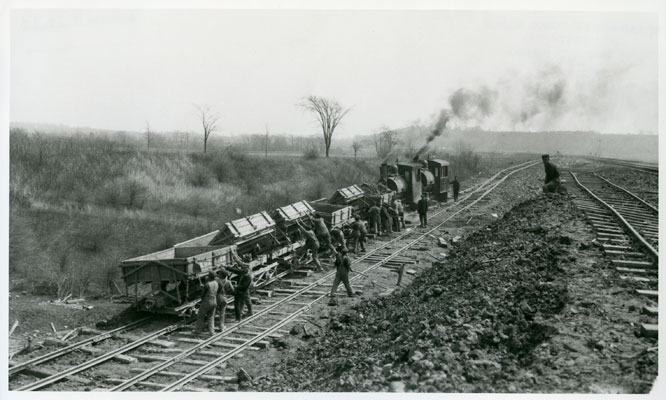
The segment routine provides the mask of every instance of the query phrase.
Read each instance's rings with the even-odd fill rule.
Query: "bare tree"
[[[150,146],[152,134],[152,132],[148,121],[145,121],[145,132],[144,134],[146,138],[147,142],[147,151],[150,151]]]
[[[412,137],[409,137],[404,145],[405,151],[405,155],[408,159],[412,159],[417,153],[417,149]]]
[[[398,143],[398,135],[396,131],[392,130],[387,126],[382,126],[377,133],[376,132],[373,136],[377,158],[384,159],[390,155],[394,148]]]
[[[265,149],[264,147],[265,153],[265,157],[267,158],[268,145],[269,137],[269,128],[267,123],[265,126]]]
[[[333,134],[336,127],[338,126],[342,119],[350,110],[349,108],[344,109],[336,100],[315,96],[310,96],[300,105],[304,108],[313,112],[321,126],[324,139],[325,153],[326,157],[329,157],[329,152]]]
[[[220,117],[213,111],[212,107],[207,105],[201,106],[195,106],[197,109],[200,116],[201,121],[203,129],[204,137],[204,153],[206,153],[208,140],[211,134],[216,131],[216,126],[218,121]]]
[[[357,156],[357,152],[361,149],[362,145],[362,143],[358,140],[354,140],[353,144],[352,142],[352,146],[354,153],[354,157],[356,160]]]

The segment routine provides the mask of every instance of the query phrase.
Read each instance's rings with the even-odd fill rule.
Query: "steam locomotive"
[[[448,198],[449,177],[448,176],[449,162],[439,159],[430,159],[419,162],[417,158],[411,162],[391,164],[383,163],[380,167],[380,181],[391,191],[395,193],[394,197],[399,199],[405,204],[416,204],[424,193],[429,193],[431,199],[441,202],[446,202]]]

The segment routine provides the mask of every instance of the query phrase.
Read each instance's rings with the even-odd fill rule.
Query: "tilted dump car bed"
[[[231,252],[235,245],[210,245],[211,241],[220,231],[215,231],[205,235],[177,244],[171,248],[122,261],[120,265],[123,279],[127,285],[138,283],[183,281],[197,278],[206,274],[216,266],[229,264],[232,260]]]
[[[342,227],[351,224],[354,220],[353,216],[354,214],[354,207],[335,204],[326,203],[325,200],[317,200],[310,203],[312,206],[324,219],[329,228],[338,227]]]
[[[220,244],[240,244],[257,238],[261,236],[273,234],[275,229],[275,222],[267,213],[262,211],[262,212],[245,217],[226,223],[224,227],[210,243],[215,245]]]
[[[287,238],[292,242],[301,238],[296,222],[308,222],[315,212],[314,208],[307,201],[301,201],[276,209],[273,213],[273,218],[276,222],[276,224],[282,238]]]
[[[157,312],[175,312],[173,308],[191,300],[196,294],[199,289],[198,282],[211,271],[216,271],[221,267],[232,263],[232,251],[236,249],[236,245],[210,245],[211,240],[220,232],[215,231],[205,235],[177,244],[171,248],[122,261],[120,265],[124,282],[129,296],[129,286],[134,285],[134,295],[137,307],[142,310]],[[140,293],[139,287],[144,284],[152,284],[150,293]]]
[[[353,185],[348,187],[339,189],[334,193],[328,202],[332,204],[349,205],[353,205],[363,198],[365,194],[361,188],[356,185]]]

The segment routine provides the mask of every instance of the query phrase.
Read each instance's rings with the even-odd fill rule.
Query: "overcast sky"
[[[450,107],[449,98],[462,87],[477,108],[480,94],[488,94],[490,111],[467,110],[465,119],[457,120],[457,126],[478,126],[493,130],[593,130],[616,133],[656,132],[658,119],[657,15],[632,13],[427,11],[255,11],[13,10],[10,19],[11,68],[10,121],[40,122],[123,130],[142,130],[147,120],[154,130],[199,130],[194,104],[209,104],[221,114],[219,125],[223,134],[262,132],[267,124],[271,131],[298,134],[318,133],[314,118],[297,106],[303,97],[313,94],[337,99],[343,105],[353,108],[339,128],[339,135],[368,134],[384,124],[398,129],[415,121],[430,125],[440,109]]]

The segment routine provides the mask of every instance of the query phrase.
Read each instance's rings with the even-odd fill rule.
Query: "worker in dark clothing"
[[[389,213],[391,220],[390,222],[392,230],[396,232],[400,232],[401,228],[400,224],[398,211],[394,202],[394,205],[389,206]]]
[[[336,273],[333,284],[331,288],[329,305],[337,305],[335,298],[335,294],[340,283],[342,282],[345,286],[348,297],[355,297],[349,281],[349,273],[351,269],[351,260],[347,255],[347,251],[343,249],[340,249],[335,258]]]
[[[238,282],[235,289],[234,298],[234,310],[237,323],[241,321],[242,313],[244,307],[246,304],[248,311],[247,316],[253,315],[250,295],[250,291],[252,284],[252,276],[249,263],[243,262],[234,249],[232,251],[232,256],[238,267],[227,267],[226,269],[231,272],[238,274]]]
[[[222,268],[217,273],[216,281],[218,285],[217,300],[217,315],[218,315],[220,331],[224,331],[225,316],[227,304],[227,296],[234,295],[234,288],[232,283],[229,277],[229,273],[226,269]]]
[[[218,286],[215,273],[211,271],[208,273],[207,280],[203,285],[202,296],[197,315],[197,319],[194,334],[200,334],[207,322],[208,330],[211,335],[215,333],[214,322],[214,318],[216,309]]]
[[[336,245],[345,249],[347,249],[345,236],[343,231],[340,227],[336,227],[330,230],[331,237],[331,241]]]
[[[417,209],[419,216],[421,227],[426,227],[427,225],[428,200],[428,196],[427,193],[424,193],[421,198],[418,202],[417,205]]]
[[[395,199],[394,202],[394,208],[397,210],[399,218],[399,222],[402,228],[406,228],[405,222],[404,219],[404,207],[400,199]]]
[[[336,251],[332,243],[331,236],[327,226],[323,218],[317,213],[313,222],[314,227],[314,231],[321,246],[328,249],[331,255],[335,255]]]
[[[560,175],[555,165],[550,162],[549,155],[545,154],[547,155],[542,155],[542,160],[544,165],[545,171],[545,176],[543,190],[544,193],[554,193],[556,192],[561,193],[565,191],[561,184],[560,179]]]
[[[391,221],[391,217],[389,211],[389,206],[386,202],[382,206],[380,211],[381,227],[383,233],[390,236],[392,233]]]
[[[312,255],[312,262],[317,266],[317,271],[321,271],[323,269],[318,257],[320,245],[315,233],[311,230],[304,227],[297,219],[296,223],[300,230],[301,234],[305,239],[305,244],[300,250],[296,252],[294,259],[297,261],[304,252],[311,251]]]
[[[379,207],[375,203],[368,211],[369,218],[370,230],[373,234],[380,235],[380,218],[381,220],[380,214],[381,212]]]
[[[353,250],[356,255],[359,243],[360,244],[360,248],[362,252],[366,251],[364,244],[365,240],[366,232],[365,224],[361,220],[359,216],[355,216],[355,221],[352,225]]]
[[[458,180],[457,181],[457,176],[454,176],[454,179],[452,183],[453,192],[454,202],[457,202],[459,194],[460,186],[460,184]]]

